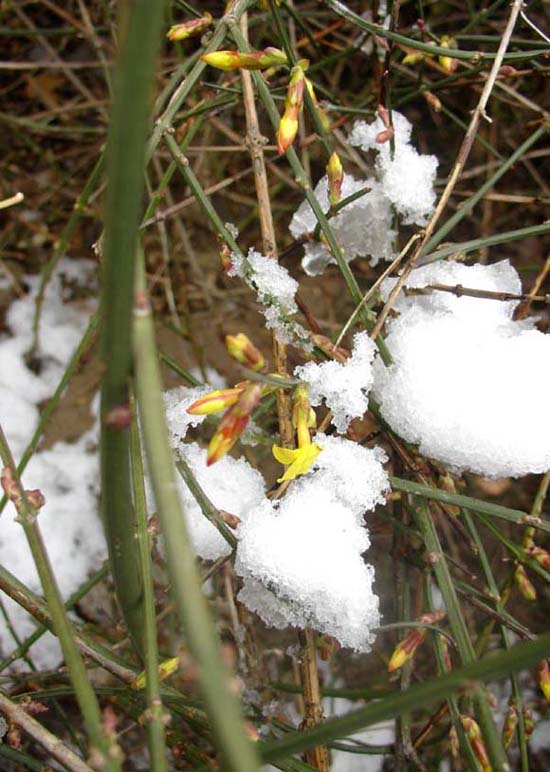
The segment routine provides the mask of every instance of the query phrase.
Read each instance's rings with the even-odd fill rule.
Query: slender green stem
[[[148,528],[147,508],[145,488],[145,473],[142,459],[140,439],[136,416],[133,417],[130,438],[130,449],[134,504],[136,516],[136,532],[143,585],[143,642],[146,682],[145,689],[148,707],[145,717],[146,721],[151,772],[168,772],[166,752],[163,708],[160,692],[159,664],[151,550],[151,545]]]
[[[149,119],[149,102],[154,79],[156,58],[159,46],[164,2],[158,1],[136,0],[130,8],[125,34],[115,75],[114,100],[107,152],[108,183],[105,210],[105,231],[103,277],[101,353],[104,366],[101,394],[101,459],[103,516],[116,591],[131,637],[138,650],[142,651],[142,634],[141,581],[135,536],[135,522],[131,496],[129,461],[129,378],[132,369],[131,328],[135,255],[137,246],[142,194],[144,185],[145,149]]]
[[[392,719],[404,712],[416,709],[420,706],[427,706],[450,695],[479,688],[477,682],[484,682],[508,677],[511,672],[518,672],[550,655],[550,634],[545,634],[536,640],[516,645],[509,651],[502,651],[457,669],[445,675],[420,684],[415,684],[405,692],[397,691],[381,700],[375,700],[363,709],[351,712],[342,717],[327,720],[321,725],[312,729],[292,732],[284,737],[260,746],[262,759],[269,763],[301,752],[306,748],[341,738],[383,721]],[[500,770],[506,769],[506,765],[494,767]]]
[[[389,476],[392,489],[428,499],[456,505],[462,508],[490,515],[520,525],[529,525],[550,534],[550,522],[546,521],[522,511],[509,508],[463,495],[449,493],[440,489],[431,487],[393,476]]]
[[[31,352],[36,352],[38,342],[40,321],[44,298],[47,287],[60,260],[66,253],[67,248],[74,231],[85,211],[90,197],[98,185],[104,166],[104,153],[102,152],[92,170],[74,206],[70,216],[59,238],[55,243],[52,255],[42,272],[39,286],[35,301],[35,312],[33,320],[33,336],[31,348]]]
[[[121,769],[116,747],[109,742],[102,731],[100,707],[92,687],[88,679],[88,674],[74,637],[59,590],[38,525],[38,510],[31,505],[23,488],[10,450],[3,431],[0,426],[0,456],[5,468],[10,471],[13,488],[10,496],[18,505],[18,519],[24,530],[43,590],[55,633],[58,637],[69,672],[79,706],[83,716],[91,743],[95,752],[101,756],[104,772],[117,772]]]
[[[423,247],[420,254],[423,256],[438,245],[464,217],[471,213],[474,207],[485,194],[494,187],[500,178],[541,138],[546,134],[549,128],[545,125],[541,125],[518,147],[478,189],[475,193],[462,203],[455,213],[443,223]]]
[[[433,519],[426,503],[422,501],[417,508],[409,508],[419,527],[427,550],[432,560],[433,571],[444,600],[449,620],[461,659],[464,665],[468,665],[476,660],[475,653],[457,595],[445,555],[442,549]],[[481,689],[476,689],[473,694],[473,700],[475,704],[481,730],[491,762],[494,768],[504,771],[509,769],[508,761],[497,731],[485,691]]]
[[[144,439],[158,513],[165,539],[167,562],[177,608],[182,622],[189,647],[199,666],[199,678],[220,752],[228,770],[235,772],[256,772],[258,765],[255,751],[245,734],[236,699],[228,689],[229,677],[221,661],[216,634],[201,589],[201,584],[194,554],[191,546],[178,496],[173,457],[168,442],[162,396],[162,388],[151,312],[144,286],[144,276],[141,270],[138,275],[136,302],[134,313],[134,352],[136,367],[136,390]]]

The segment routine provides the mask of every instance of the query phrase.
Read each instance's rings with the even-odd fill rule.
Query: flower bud
[[[303,448],[311,443],[310,432],[309,432],[311,421],[311,407],[309,399],[307,386],[301,385],[295,389],[293,399],[292,422],[293,428],[297,431],[298,447]]]
[[[179,657],[173,657],[158,664],[158,675],[160,680],[164,680],[177,671],[179,666]],[[146,672],[144,671],[137,675],[132,685],[133,689],[144,689],[147,683]]]
[[[326,168],[328,180],[328,196],[331,206],[335,206],[341,199],[341,195],[344,173],[341,161],[337,153],[333,152],[330,157]]]
[[[201,58],[206,64],[225,71],[230,71],[243,69],[250,70],[261,70],[275,65],[286,64],[287,60],[286,54],[279,49],[272,47],[268,47],[261,51],[242,52],[231,50],[223,50],[201,55]]]
[[[537,596],[536,590],[534,586],[527,576],[527,572],[522,564],[518,563],[514,572],[514,580],[517,587],[522,596],[527,600],[532,601],[536,600]]]
[[[233,406],[226,412],[210,442],[207,455],[207,466],[211,465],[227,454],[246,428],[252,414],[260,399],[262,392],[262,386],[258,384],[249,384],[241,393]]]
[[[445,473],[440,475],[438,479],[438,487],[444,491],[453,494],[457,493],[455,481],[449,473]],[[454,517],[460,516],[460,507],[450,504],[445,504],[445,510]]]
[[[455,72],[458,66],[458,60],[448,56],[443,55],[439,55],[438,59],[441,66],[447,73],[451,74]],[[443,35],[440,42],[440,47],[451,49],[457,49],[457,43],[455,39],[449,36]]]
[[[185,22],[177,24],[171,26],[166,36],[170,41],[181,41],[201,34],[212,24],[212,15],[206,11],[202,17],[189,20]]]
[[[186,412],[192,415],[207,415],[225,410],[235,404],[246,387],[242,384],[232,388],[215,390],[201,397],[188,407]]]
[[[239,362],[252,370],[259,372],[263,370],[265,366],[265,360],[262,354],[244,333],[239,333],[238,335],[226,335],[226,347],[230,355]]]
[[[403,667],[403,665],[413,657],[416,651],[425,638],[427,633],[426,629],[417,628],[411,631],[395,648],[387,667],[388,672],[393,672]]]
[[[513,739],[519,719],[517,707],[512,703],[510,703],[507,712],[505,716],[502,733],[502,742],[505,749],[508,749]]]
[[[442,109],[442,104],[440,100],[433,92],[428,90],[423,90],[422,95],[429,106],[431,108],[436,112],[440,112]]]
[[[526,550],[527,554],[546,570],[549,571],[550,569],[550,552],[541,548],[537,546],[532,546]]]
[[[452,758],[456,761],[460,761],[460,746],[457,732],[454,726],[451,726],[449,733],[449,739],[450,751]]]
[[[294,141],[298,128],[298,119],[303,106],[303,96],[305,81],[305,76],[303,67],[299,63],[292,68],[290,79],[285,101],[285,109],[279,125],[277,136],[277,143],[279,155],[285,153],[291,146]]]
[[[492,768],[489,759],[481,734],[478,724],[470,716],[461,715],[460,719],[466,735],[470,743],[473,752],[480,765],[482,772],[492,772]]]
[[[541,661],[538,668],[538,679],[540,688],[544,695],[547,701],[550,701],[550,665],[547,659]]]

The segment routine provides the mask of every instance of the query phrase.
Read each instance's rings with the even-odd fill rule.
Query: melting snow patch
[[[25,277],[32,291],[13,302],[7,313],[7,324],[10,334],[0,339],[0,420],[17,463],[32,436],[39,419],[39,404],[50,396],[59,383],[68,360],[84,333],[92,308],[89,302],[64,303],[66,281],[87,286],[95,265],[90,261],[74,261],[64,260],[47,288],[40,327],[39,353],[41,365],[39,375],[27,368],[25,355],[32,343],[32,322],[39,277]],[[26,488],[40,488],[47,502],[39,513],[38,522],[63,597],[67,598],[83,584],[93,570],[98,568],[106,555],[102,526],[97,514],[98,471],[97,424],[74,443],[58,442],[49,449],[35,452],[22,475]],[[3,514],[0,535],[0,562],[34,592],[41,594],[42,590],[22,527],[15,521],[13,506],[9,504]],[[56,638],[47,634],[31,647],[30,654],[37,668],[54,667],[61,658]],[[11,623],[17,635],[23,639],[35,629],[35,622],[15,603],[4,597],[3,601]],[[6,625],[0,626],[0,649],[4,656],[17,646]]]
[[[386,341],[394,362],[389,368],[379,361],[375,362],[373,395],[380,404],[381,414],[395,432],[408,441],[419,445],[421,453],[440,461],[457,471],[469,471],[493,478],[545,472],[550,468],[550,413],[547,409],[548,385],[550,381],[550,336],[533,329],[532,321],[516,322],[511,318],[517,302],[456,296],[439,290],[426,295],[401,295],[395,305],[401,316],[390,322]],[[452,262],[434,264],[413,271],[406,286],[417,288],[437,284],[511,293],[521,292],[520,278],[507,260],[494,265],[469,267]],[[384,291],[387,296],[394,280],[385,283]]]

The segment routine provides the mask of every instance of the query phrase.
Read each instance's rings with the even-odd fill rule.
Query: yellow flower
[[[300,475],[305,474],[311,467],[322,448],[313,443],[297,449],[291,449],[273,445],[272,450],[275,459],[284,465],[289,465],[282,477],[278,479],[278,482],[294,479]]]

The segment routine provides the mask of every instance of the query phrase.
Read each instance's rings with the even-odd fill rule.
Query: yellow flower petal
[[[273,454],[277,460],[281,463],[289,465],[282,477],[278,479],[278,482],[295,479],[298,476],[304,474],[309,471],[315,459],[322,450],[319,446],[313,443],[297,449],[292,450],[273,445]]]

